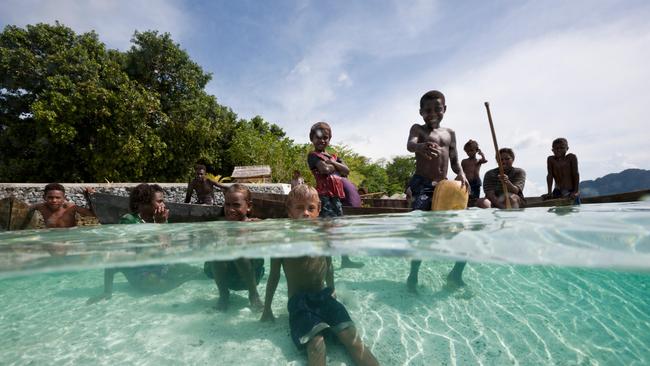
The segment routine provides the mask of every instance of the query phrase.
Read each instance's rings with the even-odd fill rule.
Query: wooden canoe
[[[29,215],[30,213],[30,205],[12,196],[0,199],[0,229],[5,230],[19,230],[23,228]]]
[[[169,222],[191,222],[214,221],[223,220],[223,207],[214,205],[205,205],[165,202],[170,211]],[[95,193],[90,196],[91,203],[96,214],[101,224],[115,224],[119,222],[120,217],[129,212],[129,198],[127,197],[101,193]]]

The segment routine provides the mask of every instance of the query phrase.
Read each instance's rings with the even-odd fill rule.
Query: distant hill
[[[613,194],[646,189],[650,189],[650,170],[638,169],[629,169],[616,173],[609,174],[594,180],[588,180],[580,182],[580,192],[583,197],[588,197],[602,195]]]

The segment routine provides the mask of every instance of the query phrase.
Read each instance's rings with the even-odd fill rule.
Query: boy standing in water
[[[256,287],[264,273],[263,259],[254,259],[241,258],[231,261],[216,261],[206,262],[204,267],[206,274],[214,279],[219,291],[219,298],[216,308],[221,311],[227,311],[229,304],[229,300],[230,290],[248,290],[248,296],[252,309],[257,311],[261,310],[263,306]],[[245,186],[241,184],[234,184],[227,188],[225,193],[224,210],[227,221],[242,221],[246,222],[255,220],[247,217],[251,210],[251,195],[249,189]]]
[[[579,196],[579,180],[578,163],[576,155],[571,153],[567,154],[569,148],[566,138],[556,138],[552,144],[552,149],[553,155],[547,158],[547,182],[548,194],[541,196],[545,199],[566,197],[575,198]],[[553,186],[553,181],[555,181],[555,188],[551,190]]]
[[[476,141],[470,139],[464,146],[464,150],[468,156],[468,158],[462,160],[461,165],[464,173],[465,173],[471,189],[469,199],[478,199],[480,196],[481,186],[482,184],[480,176],[480,171],[481,165],[487,162]],[[477,152],[481,156],[481,160],[476,158]]]
[[[420,113],[425,124],[413,124],[410,130],[407,143],[408,151],[415,153],[416,163],[416,170],[409,184],[413,199],[412,206],[413,210],[431,210],[433,192],[437,183],[447,178],[448,164],[457,175],[456,180],[461,181],[463,187],[468,188],[468,181],[458,160],[455,132],[451,128],[439,127],[446,111],[445,97],[441,92],[433,90],[426,93],[420,99]],[[463,286],[462,273],[466,262],[457,262],[447,277],[448,283],[453,286]],[[417,292],[418,276],[419,268],[421,264],[421,260],[413,260],[407,282],[408,289],[412,292]]]
[[[348,176],[350,172],[349,168],[345,165],[341,159],[326,152],[326,149],[329,145],[332,134],[331,127],[325,122],[318,122],[311,127],[309,136],[315,150],[308,154],[308,165],[314,176],[316,181],[316,187],[321,203],[320,217],[338,217],[343,216],[343,212],[342,201],[345,197],[344,187],[342,177]],[[358,268],[363,267],[364,263],[352,262],[348,256],[342,256],[341,268]]]
[[[190,203],[193,191],[196,191],[197,199],[196,203],[201,204],[212,205],[214,202],[213,192],[215,186],[223,191],[226,187],[221,184],[206,177],[206,167],[203,165],[198,165],[195,167],[196,177],[191,181],[188,184],[185,201],[185,203]]]
[[[264,310],[261,321],[274,321],[274,316],[271,308],[272,300],[280,278],[280,268],[284,270],[287,283],[289,319],[292,339],[299,349],[307,348],[308,365],[326,365],[326,347],[322,332],[328,330],[332,331],[344,345],[357,365],[378,365],[377,361],[368,348],[363,344],[345,307],[335,299],[333,267],[331,257],[300,257],[298,258],[275,258],[271,260],[271,269],[267,283]],[[321,209],[319,194],[313,187],[303,184],[292,189],[287,200],[288,216],[292,219],[317,219]]]

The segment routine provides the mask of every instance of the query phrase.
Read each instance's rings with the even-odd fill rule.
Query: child
[[[520,168],[513,167],[515,156],[514,150],[508,148],[500,148],[499,154],[504,173],[503,180],[507,187],[508,192],[511,204],[511,208],[518,208],[523,206],[525,202],[523,194],[526,178],[526,172]],[[505,208],[505,196],[498,167],[486,172],[483,181],[483,185],[485,197],[477,200],[476,205],[481,208],[489,208],[494,207],[502,209]]]
[[[463,187],[467,188],[469,183],[459,162],[456,146],[455,132],[449,128],[439,127],[446,111],[445,97],[441,92],[433,90],[426,93],[420,99],[420,113],[425,124],[413,124],[410,130],[407,143],[408,151],[415,153],[416,163],[416,170],[409,183],[413,201],[412,208],[416,210],[431,210],[433,191],[437,182],[447,179],[448,164],[457,175],[455,179],[461,181]],[[450,285],[455,286],[463,286],[462,273],[466,262],[457,262],[447,278]],[[421,261],[415,259],[411,264],[411,269],[407,281],[408,289],[412,292],[417,292],[418,274]]]
[[[197,199],[196,203],[201,204],[212,205],[214,202],[213,192],[215,187],[224,190],[226,187],[221,184],[206,177],[206,167],[203,165],[198,165],[195,167],[196,177],[191,181],[188,184],[185,203],[190,203],[193,191],[196,191]]]
[[[464,146],[464,150],[468,156],[468,158],[462,160],[461,165],[471,188],[469,199],[478,199],[480,196],[481,184],[480,171],[481,165],[487,162],[476,141],[470,139]],[[477,153],[481,156],[480,160],[475,158]]]
[[[274,294],[280,278],[280,268],[283,268],[287,282],[289,319],[292,339],[299,349],[307,348],[308,365],[325,365],[326,357],[326,347],[322,332],[326,330],[332,331],[345,346],[357,365],[379,365],[369,348],[363,344],[345,307],[335,299],[333,268],[331,257],[301,257],[297,258],[272,258],[270,275],[267,283],[264,310],[261,321],[275,320],[271,307]],[[319,194],[313,187],[304,184],[292,189],[287,200],[288,216],[293,219],[317,219],[321,210]]]
[[[572,154],[566,154],[569,148],[566,138],[556,138],[552,144],[552,149],[553,155],[547,158],[547,182],[548,194],[541,196],[545,199],[565,197],[575,198],[579,196],[579,180],[578,163],[576,155]],[[553,181],[555,181],[555,188],[552,190]]]
[[[316,181],[316,187],[322,207],[320,213],[320,217],[339,217],[343,215],[342,201],[345,197],[344,184],[341,178],[349,175],[350,171],[340,158],[326,152],[326,149],[329,145],[332,134],[330,125],[325,122],[318,122],[311,127],[309,136],[315,150],[308,154],[308,165],[314,176]],[[360,268],[365,264],[356,262],[351,261],[348,256],[342,256],[341,268]]]
[[[87,304],[92,304],[102,300],[109,300],[112,296],[113,285],[115,273],[123,273],[130,285],[143,292],[150,293],[162,293],[177,287],[186,281],[202,277],[200,271],[193,266],[185,264],[178,264],[170,265],[162,264],[133,267],[117,268],[107,268],[104,272],[104,290],[102,294],[88,299]],[[129,202],[130,212],[121,217],[119,223],[124,224],[166,223],[169,216],[169,210],[165,207],[162,188],[158,185],[142,183],[135,187],[130,193]]]
[[[45,186],[43,196],[45,202],[34,205],[31,208],[24,226],[32,221],[32,216],[36,215],[34,226],[28,228],[64,228],[77,226],[77,222],[80,216],[95,216],[91,210],[77,206],[72,202],[66,201],[65,196],[65,189],[60,183],[50,183]],[[85,192],[91,192],[87,188]]]
[[[254,259],[241,258],[231,261],[218,261],[206,262],[205,269],[208,276],[213,277],[218,288],[219,292],[219,299],[216,308],[221,311],[227,311],[229,304],[229,290],[248,290],[248,297],[252,308],[257,311],[261,310],[263,306],[256,287],[264,273],[263,259]],[[251,210],[251,195],[249,189],[245,186],[241,184],[234,184],[226,189],[224,206],[225,216],[228,221],[256,221],[248,217]]]
[[[304,179],[301,175],[301,172],[298,170],[294,170],[292,179],[290,183],[292,189],[301,184],[305,184]]]

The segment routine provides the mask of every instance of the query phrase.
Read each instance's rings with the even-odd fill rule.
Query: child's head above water
[[[61,184],[57,183],[49,183],[44,188],[43,198],[45,201],[47,206],[53,211],[58,209],[64,204],[65,200],[65,188]]]
[[[318,122],[311,126],[309,137],[315,149],[320,152],[324,151],[329,144],[332,134],[331,128],[328,123],[324,122]]]
[[[317,190],[314,188],[306,184],[301,184],[292,189],[288,196],[286,203],[289,217],[295,219],[309,218],[313,219],[318,217],[320,213],[321,205]]]
[[[568,142],[566,138],[557,138],[553,141],[552,146],[552,151],[556,157],[561,157],[565,156],[568,150]]]
[[[250,190],[244,185],[236,183],[227,188],[224,194],[224,210],[227,221],[244,221],[248,219],[248,214],[250,213],[252,204]]]

